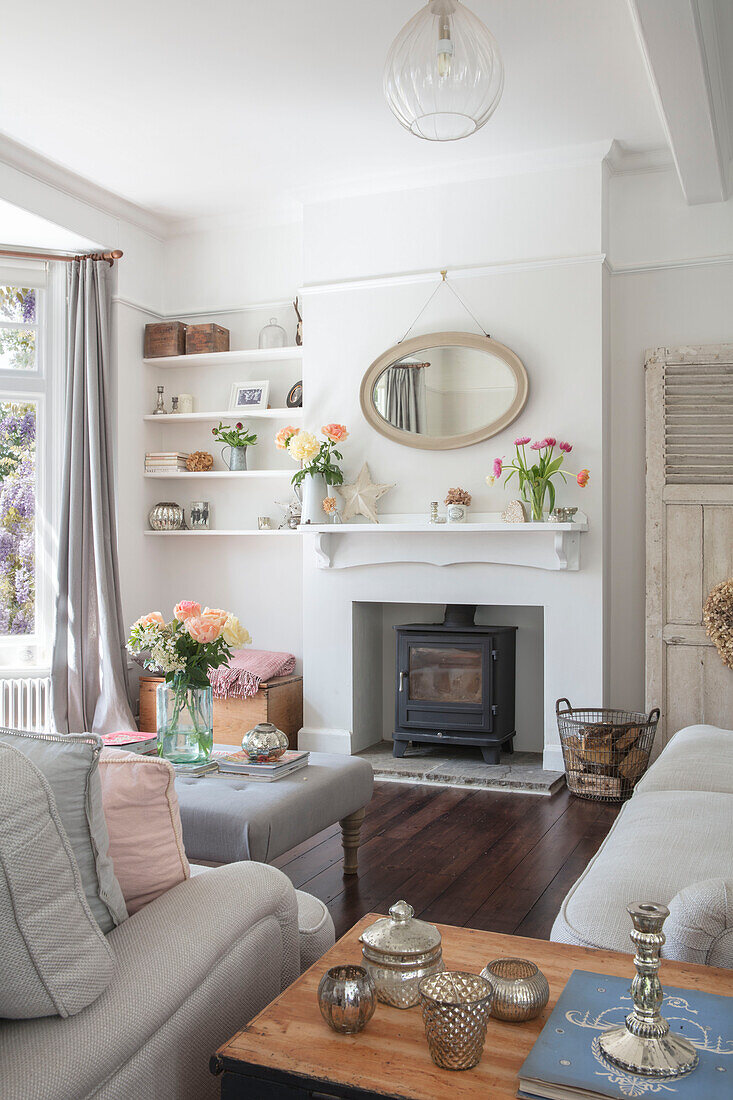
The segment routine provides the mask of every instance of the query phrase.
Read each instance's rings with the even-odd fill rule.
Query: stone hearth
[[[392,742],[383,741],[357,753],[372,765],[376,780],[436,785],[467,787],[506,791],[510,790],[549,796],[564,785],[564,772],[543,770],[542,754],[526,752],[502,753],[500,765],[485,765],[479,749],[463,747],[458,755],[455,749],[427,747],[409,749],[403,758],[397,759],[392,756]]]

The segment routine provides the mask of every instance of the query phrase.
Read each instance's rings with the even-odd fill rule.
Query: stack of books
[[[248,780],[267,782],[271,782],[293,773],[305,767],[308,762],[309,752],[289,750],[279,759],[271,763],[252,763],[244,751],[233,752],[215,751],[213,755],[222,774],[241,774]]]
[[[172,473],[186,471],[186,462],[189,456],[188,453],[178,452],[147,452],[145,458],[145,473]]]
[[[118,732],[118,733],[103,734],[102,739],[105,747],[127,751],[145,755],[155,755],[157,751],[157,733]]]
[[[197,764],[174,764],[174,769],[177,776],[198,777],[217,772],[219,770],[216,762],[212,758],[208,762]]]

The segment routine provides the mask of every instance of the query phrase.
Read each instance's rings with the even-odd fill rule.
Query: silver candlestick
[[[693,1045],[681,1036],[671,1032],[668,1021],[661,1015],[663,992],[659,977],[660,951],[666,940],[661,928],[670,912],[663,904],[639,903],[626,908],[633,922],[633,930],[630,935],[636,949],[634,960],[637,972],[631,987],[633,1010],[626,1018],[625,1024],[606,1031],[599,1038],[601,1051],[609,1062],[633,1074],[661,1078],[673,1078],[692,1071],[698,1065],[698,1055]]]

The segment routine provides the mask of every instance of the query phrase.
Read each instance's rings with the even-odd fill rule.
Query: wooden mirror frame
[[[519,416],[527,401],[529,389],[528,375],[523,363],[515,353],[501,343],[488,337],[462,332],[441,332],[414,337],[390,348],[374,361],[364,375],[360,390],[360,404],[367,422],[379,433],[393,441],[412,448],[435,450],[457,449],[481,442],[501,432]],[[377,412],[372,400],[373,387],[381,373],[401,359],[438,347],[451,345],[464,346],[492,354],[506,363],[516,379],[517,394],[509,409],[499,418],[478,429],[450,436],[429,436],[405,431],[390,424]]]

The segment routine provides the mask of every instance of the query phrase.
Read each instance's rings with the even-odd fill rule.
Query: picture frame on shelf
[[[270,381],[253,381],[240,384],[236,383],[231,386],[229,409],[233,412],[245,412],[249,410],[264,410],[268,408],[269,391]]]

